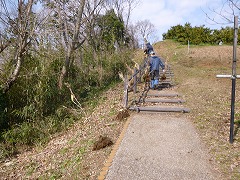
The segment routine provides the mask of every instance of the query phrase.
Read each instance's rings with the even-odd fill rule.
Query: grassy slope
[[[216,163],[219,171],[228,179],[240,179],[240,134],[238,131],[239,126],[238,126],[240,111],[240,96],[239,92],[240,88],[237,81],[236,93],[235,116],[235,140],[233,144],[229,144],[229,128],[230,116],[231,94],[231,79],[217,79],[216,74],[231,74],[232,62],[232,46],[190,46],[190,50],[185,46],[168,41],[164,41],[155,45],[156,52],[171,64],[174,71],[176,84],[179,92],[181,92],[186,100],[186,105],[191,109],[191,113],[189,114],[200,133],[202,138],[209,150],[212,157],[212,161]],[[240,58],[240,53],[236,56]]]
[[[100,135],[107,136],[115,143],[125,123],[125,119],[115,118],[121,108],[123,87],[122,83],[104,93],[99,98],[95,98],[92,102],[94,104],[98,101],[98,106],[93,109],[85,109],[86,117],[85,117],[74,124],[74,126],[63,132],[55,135],[47,145],[43,147],[35,147],[35,148],[17,155],[17,157],[11,158],[4,162],[0,162],[0,179],[76,179],[86,179],[93,180],[97,179],[105,161],[108,157],[111,151],[112,146],[96,151],[92,151],[94,142],[97,141]],[[78,112],[76,109],[71,109],[74,111]]]

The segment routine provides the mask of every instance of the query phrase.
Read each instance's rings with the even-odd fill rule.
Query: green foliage
[[[49,140],[51,135],[57,132],[59,132],[68,129],[77,119],[70,111],[69,109],[65,108],[60,108],[56,110],[56,114],[50,116],[44,117],[41,121],[35,122],[29,122],[25,121],[19,124],[14,126],[10,129],[3,132],[1,135],[2,142],[4,142],[5,143],[0,146],[0,159],[4,158],[4,156],[7,156],[12,155],[16,153],[20,147],[31,146],[39,144],[45,144]]]
[[[8,105],[7,101],[8,102],[6,94],[4,94],[2,89],[0,87],[0,130],[6,128],[7,128],[6,116],[7,108],[7,103]]]
[[[97,25],[99,26],[100,30],[99,35],[101,38],[101,40],[99,46],[102,46],[106,49],[104,50],[110,51],[114,50],[114,45],[117,41],[118,44],[123,44],[125,33],[124,22],[118,17],[117,16],[113,9],[108,11],[107,11],[105,15],[99,17]]]
[[[42,134],[40,130],[34,127],[33,124],[26,122],[24,122],[19,125],[5,132],[2,136],[4,140],[7,144],[15,146],[16,144],[25,145],[32,145],[40,138],[41,134]]]
[[[219,30],[212,30],[208,28],[207,29],[204,25],[197,27],[193,27],[189,24],[191,23],[186,23],[183,27],[182,25],[178,25],[171,27],[168,31],[168,32],[163,34],[163,39],[172,39],[177,41],[183,44],[187,44],[189,40],[191,44],[199,45],[200,44],[217,44],[221,41],[226,44],[232,44],[233,40],[233,28],[229,27],[222,28]]]
[[[80,120],[83,115],[76,104],[71,99],[73,93],[82,106],[95,106],[99,103],[98,98],[100,93],[105,90],[113,84],[119,81],[118,72],[125,70],[125,64],[129,64],[131,60],[131,52],[126,52],[125,48],[126,42],[126,32],[124,23],[122,17],[118,17],[114,10],[110,10],[101,16],[96,15],[97,20],[91,21],[82,25],[80,34],[85,34],[87,43],[85,43],[73,50],[71,56],[71,60],[65,80],[70,86],[63,85],[63,89],[59,89],[58,84],[59,76],[62,68],[65,63],[65,56],[62,44],[59,41],[59,34],[52,33],[45,35],[49,28],[55,28],[55,32],[64,27],[59,26],[57,19],[60,18],[59,13],[54,13],[50,21],[43,27],[39,27],[40,35],[33,38],[37,40],[29,44],[29,49],[22,55],[20,71],[13,85],[7,93],[3,93],[0,88],[0,158],[16,153],[20,149],[40,143],[43,144],[48,141],[51,134],[64,130],[71,126],[75,121]],[[3,67],[1,64],[0,87],[5,84],[14,70],[16,58],[14,59],[16,49],[10,47],[1,53],[1,59],[7,60]],[[65,22],[75,23],[73,16],[68,16]],[[69,41],[73,35],[71,33],[66,36]],[[49,7],[55,7],[54,4],[46,2]],[[119,50],[114,47],[115,43],[119,45]]]
[[[81,119],[82,114],[78,107],[71,101],[70,95],[70,91],[66,86],[61,90],[57,87],[59,73],[62,67],[63,59],[60,52],[51,52],[51,58],[39,54],[34,56],[32,55],[27,55],[22,66],[22,70],[16,82],[8,92],[7,94],[0,94],[0,107],[5,113],[1,114],[1,120],[8,125],[3,128],[0,138],[0,159],[18,152],[22,148],[39,144],[45,144],[49,140],[51,135],[57,132],[66,130],[76,121]],[[118,71],[124,71],[125,64],[131,62],[131,52],[117,52],[113,53],[105,52],[84,51],[82,54],[82,60],[80,64],[76,61],[71,65],[67,80],[74,94],[83,107],[88,106],[95,107],[99,102],[98,98],[101,92],[107,89],[114,83],[119,82]]]
[[[16,123],[20,123],[26,121],[33,121],[31,122],[37,121],[41,119],[45,116],[51,114],[59,105],[61,97],[57,88],[57,84],[58,72],[54,72],[54,63],[57,63],[58,59],[52,62],[48,62],[46,59],[38,57],[32,57],[30,56],[26,58],[22,68],[22,70],[16,83],[11,89],[8,94],[9,104],[9,113],[8,115],[10,126]]]

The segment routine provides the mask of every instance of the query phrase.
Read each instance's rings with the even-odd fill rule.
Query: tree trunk
[[[71,42],[69,42],[65,40],[65,48],[66,46],[65,52],[66,54],[65,59],[65,63],[63,66],[60,74],[59,79],[58,85],[61,90],[63,85],[64,80],[68,73],[71,59],[73,52],[85,41],[79,42],[79,37],[80,29],[82,22],[82,18],[85,5],[85,0],[81,0],[80,3],[78,10],[79,8],[77,15],[77,19],[73,33]],[[71,36],[68,32],[64,31],[63,34],[63,35],[67,36],[65,35]],[[66,23],[65,26],[67,26]],[[70,37],[69,39],[71,39]]]
[[[20,72],[21,65],[23,60],[23,56],[27,50],[30,42],[30,37],[32,32],[29,31],[29,27],[34,23],[30,21],[30,19],[32,11],[33,0],[29,0],[27,4],[25,6],[23,0],[19,0],[18,5],[18,17],[16,23],[16,27],[11,27],[12,29],[17,28],[17,37],[18,37],[15,45],[16,49],[16,53],[14,59],[16,63],[15,68],[13,72],[8,79],[3,88],[3,92],[6,93],[11,87],[17,78]]]
[[[14,71],[5,84],[3,88],[3,92],[6,93],[11,87],[17,78],[19,74],[22,61],[22,58],[17,55],[17,57],[15,58],[17,61],[16,66],[14,70]]]

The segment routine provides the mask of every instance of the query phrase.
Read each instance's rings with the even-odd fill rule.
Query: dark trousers
[[[159,80],[160,75],[159,74],[159,70],[154,70],[150,72],[151,80]]]

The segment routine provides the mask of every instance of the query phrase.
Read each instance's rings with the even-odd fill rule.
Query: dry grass
[[[118,113],[121,108],[122,102],[122,95],[123,87],[121,83],[120,85],[113,88],[103,94],[99,100],[99,106],[88,112],[86,117],[77,123],[69,130],[53,137],[46,147],[37,147],[31,150],[18,155],[18,156],[0,164],[0,179],[76,179],[87,179],[96,180],[104,163],[111,151],[111,146],[99,150],[93,151],[94,143],[98,140],[100,135],[106,136],[115,142],[122,130],[126,119],[118,118]]]
[[[231,90],[231,83],[230,79],[217,79],[216,74],[231,74],[232,46],[214,46],[190,47],[189,54],[187,47],[169,41],[165,41],[154,45],[156,53],[166,60],[171,65],[175,75],[175,81],[178,92],[183,94],[186,104],[191,110],[188,115],[193,121],[208,149],[211,155],[211,160],[221,174],[227,179],[240,179],[240,135],[238,129],[238,125],[240,114],[240,97],[239,93],[240,87],[237,81],[236,94],[236,109],[235,139],[233,144],[229,144],[229,126],[230,112]],[[94,109],[93,113],[88,113],[87,117],[66,132],[52,138],[52,140],[46,147],[36,148],[21,154],[14,158],[0,164],[1,179],[96,179],[100,172],[111,150],[111,146],[96,151],[92,151],[93,145],[100,135],[106,135],[112,139],[113,143],[117,140],[125,121],[120,121],[115,118],[118,111],[121,107],[123,91],[123,84],[107,92],[102,96],[100,106]],[[134,61],[141,62],[143,57],[142,51],[137,51]]]

